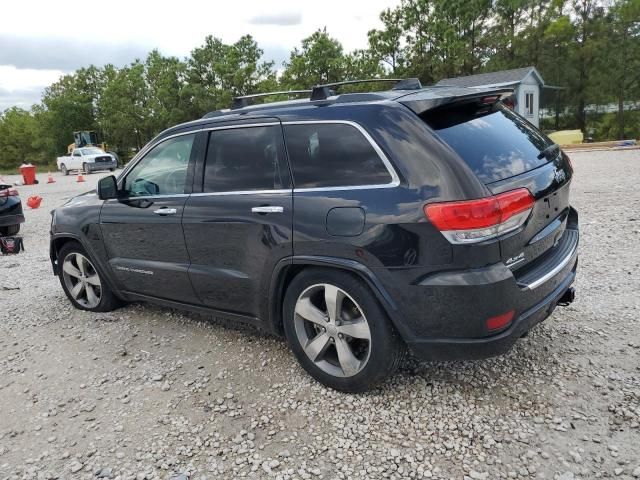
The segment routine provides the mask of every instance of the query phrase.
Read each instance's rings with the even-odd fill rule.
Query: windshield
[[[544,155],[539,158],[541,152],[554,143],[522,117],[500,104],[496,104],[490,108],[467,104],[442,110],[427,112],[422,117],[436,133],[443,140],[462,158],[478,177],[482,181],[487,184],[521,174],[541,166],[549,161]]]
[[[105,153],[100,149],[95,147],[89,147],[87,148],[83,148],[82,151],[83,155],[88,155],[101,154]]]

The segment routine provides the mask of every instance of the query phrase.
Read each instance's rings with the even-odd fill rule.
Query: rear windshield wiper
[[[549,160],[553,159],[552,155],[557,152],[560,148],[559,144],[553,144],[547,147],[540,152],[537,157],[539,159],[545,158],[545,157]]]

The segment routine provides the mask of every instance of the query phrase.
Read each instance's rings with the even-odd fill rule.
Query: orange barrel
[[[19,168],[21,175],[22,173],[23,181],[24,185],[32,185],[36,183],[36,166],[29,164],[27,165],[23,165]]]

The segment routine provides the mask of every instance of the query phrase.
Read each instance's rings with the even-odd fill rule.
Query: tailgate
[[[570,204],[569,199],[569,191],[571,175],[571,170],[564,154],[559,154],[557,158],[545,165],[527,173],[487,185],[494,194],[523,187],[529,189],[536,200],[530,216],[522,230],[506,236],[500,240],[500,247],[502,259],[507,266],[513,270],[517,270],[531,263],[557,244],[561,239],[569,221]]]
[[[566,228],[570,210],[569,201],[569,188],[572,172],[569,160],[551,140],[526,120],[498,102],[487,104],[484,98],[472,100],[466,98],[462,103],[454,101],[444,106],[422,112],[420,116],[433,130],[469,167],[494,195],[520,188],[527,188],[533,195],[535,202],[532,212],[522,227],[514,232],[500,237],[500,255],[505,264],[514,270],[522,268],[541,256],[559,242]]]

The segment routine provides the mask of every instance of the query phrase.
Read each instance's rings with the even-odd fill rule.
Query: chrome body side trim
[[[156,142],[151,141],[140,150],[132,159],[124,170],[120,174],[117,180],[119,188],[121,182],[131,169],[152,149],[156,146],[166,141],[176,137],[192,134],[196,134],[203,131],[209,131],[229,129],[234,129],[248,127],[273,126],[281,124],[278,122],[260,122],[258,123],[225,125],[213,127],[203,127],[196,129],[178,133],[165,137]]]
[[[273,189],[271,190],[255,190],[237,191],[215,192],[193,193],[192,192],[191,196],[196,197],[219,196],[232,195],[238,195],[261,194],[290,194],[292,191],[292,189]]]
[[[340,124],[349,125],[357,129],[369,143],[380,158],[391,177],[391,182],[386,184],[325,187],[294,188],[292,192],[307,192],[340,191],[391,188],[400,186],[400,179],[389,159],[368,132],[358,123],[347,120],[311,120],[307,121],[265,122],[225,125],[198,129],[179,133],[163,138],[157,142],[148,144],[130,161],[128,166],[122,171],[118,178],[118,188],[122,187],[121,183],[132,168],[152,149],[159,144],[176,137],[192,134],[196,134],[203,131],[212,131],[232,129],[284,125],[332,124]],[[272,190],[264,190],[196,193],[190,194],[194,196],[235,195],[274,193],[287,193],[292,191],[288,189],[276,189]],[[135,199],[142,198],[159,198],[174,197],[180,195],[157,195],[146,197],[134,197]]]
[[[577,251],[578,247],[577,242],[574,247],[561,262],[548,272],[539,278],[523,287],[532,290],[538,287],[553,277],[561,271],[571,260]]]
[[[180,198],[189,197],[191,194],[159,194],[157,195],[151,195],[147,196],[141,195],[142,196],[121,197],[109,199],[105,200],[105,202],[109,202],[113,201],[117,202],[124,201],[134,201],[153,200],[171,198]]]
[[[261,123],[242,124],[238,124],[226,125],[214,127],[203,128],[202,131],[207,131],[222,130],[244,128],[248,128],[270,126],[275,126],[280,125],[280,122],[259,122]]]
[[[253,207],[251,210],[252,213],[283,213],[284,209],[284,207],[280,206],[262,206],[258,207]]]

